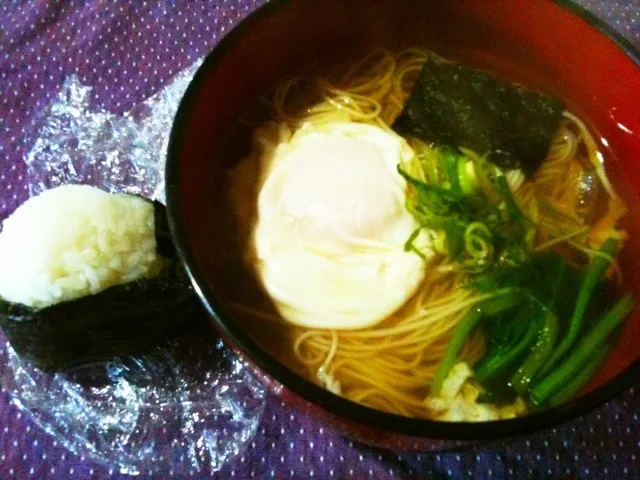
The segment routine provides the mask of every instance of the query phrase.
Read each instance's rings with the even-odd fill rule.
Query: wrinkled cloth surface
[[[261,4],[262,0],[160,1],[89,0],[80,2],[6,0],[0,4],[0,219],[5,217],[30,195],[24,159],[31,148],[37,116],[53,101],[67,79],[75,75],[83,85],[91,86],[90,103],[94,110],[120,114],[128,112],[165,87],[174,77],[202,57],[241,19]],[[344,438],[336,431],[284,406],[276,396],[268,397],[262,421],[248,447],[216,472],[193,472],[192,478],[208,477],[227,478],[515,478],[640,478],[640,424],[637,413],[640,409],[640,384],[583,418],[551,430],[486,449],[444,454],[400,453],[369,448]],[[18,410],[5,391],[0,393],[0,477],[46,479],[129,478],[115,469],[103,466],[87,456],[70,454],[55,438],[41,430],[26,413]],[[640,49],[640,0],[582,0],[578,2],[606,20]]]

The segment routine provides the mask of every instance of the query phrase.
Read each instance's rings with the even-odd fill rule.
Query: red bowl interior
[[[582,397],[562,407],[521,419],[492,423],[488,430],[468,425],[446,427],[436,422],[410,420],[369,410],[330,394],[306,381],[268,354],[226,307],[231,300],[263,302],[251,276],[240,267],[230,205],[225,200],[226,171],[241,158],[243,144],[248,149],[247,134],[236,127],[240,115],[253,109],[264,90],[303,68],[320,69],[362,56],[378,46],[394,49],[423,45],[446,57],[492,71],[497,76],[561,97],[570,109],[587,122],[601,142],[610,175],[631,207],[625,226],[632,235],[621,256],[626,285],[638,298],[640,287],[640,245],[637,189],[640,181],[640,73],[637,58],[626,43],[609,38],[594,18],[550,0],[522,0],[510,2],[467,0],[434,0],[427,2],[388,0],[326,0],[319,2],[300,0],[285,2],[273,2],[257,11],[226,37],[206,59],[186,93],[177,115],[171,137],[167,170],[167,198],[173,232],[179,251],[203,300],[229,340],[272,377],[304,397],[338,415],[365,423],[374,423],[384,429],[415,435],[458,439],[503,436],[539,429],[581,414],[617,393],[638,371],[640,316],[636,310],[625,326],[617,348]]]

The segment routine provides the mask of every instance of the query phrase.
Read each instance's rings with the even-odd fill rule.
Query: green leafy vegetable
[[[575,307],[569,326],[568,331],[540,373],[543,374],[550,370],[555,364],[568,350],[573,344],[578,336],[583,319],[596,285],[601,279],[610,261],[617,251],[618,241],[610,237],[602,246],[598,255],[594,255],[590,263],[576,300]]]
[[[531,398],[535,403],[540,404],[546,401],[555,393],[559,392],[563,386],[568,385],[601,347],[605,344],[610,335],[634,308],[635,302],[630,294],[625,294],[584,337],[583,337],[569,357],[564,360],[562,364],[546,377],[539,382],[531,391]]]
[[[552,139],[560,124],[563,108],[560,100],[508,83],[499,81],[487,74],[458,64],[443,63],[430,60],[425,63],[405,104],[403,110],[392,126],[399,135],[416,137],[428,143],[458,147],[462,146],[481,153],[489,153],[488,160],[503,168],[518,168],[532,176],[548,152]]]
[[[478,324],[484,316],[491,316],[496,315],[517,305],[521,299],[517,293],[509,292],[500,292],[494,299],[487,300],[477,307],[471,310],[464,320],[457,325],[452,338],[448,344],[442,360],[437,369],[431,384],[431,395],[435,396],[439,395],[444,381],[455,364],[459,353],[467,338],[471,332]]]
[[[433,396],[438,396],[442,388],[442,384],[455,364],[459,353],[470,332],[474,329],[481,319],[483,315],[481,309],[474,309],[469,313],[465,319],[458,324],[452,338],[448,344],[441,362],[438,367],[431,384],[430,393]]]
[[[526,308],[522,308],[518,314],[511,323],[518,325],[525,325],[527,328],[523,335],[514,341],[500,345],[490,357],[483,358],[483,362],[475,367],[475,376],[478,381],[483,382],[491,378],[501,374],[529,348],[534,342],[538,333],[539,326],[535,319],[530,319]]]
[[[543,326],[539,332],[538,340],[523,363],[513,376],[510,383],[517,392],[522,394],[525,393],[533,377],[543,365],[550,355],[554,346],[558,333],[558,321],[556,315],[547,310],[544,313],[544,322]]]
[[[608,345],[595,352],[593,357],[589,359],[582,369],[564,388],[562,388],[549,399],[549,404],[553,406],[558,406],[570,399],[582,389],[594,376],[600,368],[602,364],[612,350],[612,345]]]
[[[618,325],[630,310],[628,298],[622,305],[609,310],[612,297],[603,278],[607,266],[616,253],[619,243],[612,239],[607,241],[584,270],[571,267],[561,255],[535,252],[533,248],[537,226],[519,207],[503,169],[519,169],[531,177],[545,157],[562,119],[562,106],[558,100],[517,86],[503,83],[484,73],[455,64],[427,61],[402,111],[391,128],[408,138],[416,154],[410,165],[397,168],[408,184],[407,207],[419,226],[406,242],[405,249],[427,257],[414,243],[420,232],[430,232],[435,253],[446,254],[453,268],[466,274],[467,287],[481,293],[502,293],[474,308],[455,330],[431,386],[431,395],[438,394],[464,343],[474,328],[481,326],[488,344],[487,352],[474,367],[475,378],[484,388],[481,398],[493,401],[512,399],[516,395],[528,396],[532,404],[562,401],[588,381],[603,357],[596,355],[597,362],[586,362],[585,351],[593,353],[593,345],[609,341],[610,325]],[[601,312],[608,312],[598,321]]]

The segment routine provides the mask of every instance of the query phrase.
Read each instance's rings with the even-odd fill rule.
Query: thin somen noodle
[[[402,308],[374,326],[357,330],[314,329],[286,326],[296,329],[293,351],[297,360],[316,380],[335,392],[362,404],[382,410],[414,417],[431,417],[424,400],[429,394],[429,385],[456,327],[480,302],[498,296],[500,292],[478,293],[466,288],[468,281],[466,274],[443,257],[429,262],[426,275],[418,291]],[[561,246],[575,262],[582,263],[595,254],[603,241],[602,232],[613,226],[624,213],[624,207],[604,173],[601,153],[587,128],[574,114],[566,112],[546,158],[533,178],[527,178],[519,169],[505,172],[506,179],[517,203],[524,213],[535,225],[532,252],[543,251]],[[303,126],[345,121],[371,124],[387,130],[399,114],[425,61],[430,58],[437,62],[446,62],[427,50],[410,49],[395,53],[378,48],[357,63],[341,67],[323,76],[296,77],[283,82],[268,100],[273,112],[273,120],[293,135]],[[468,229],[467,247],[475,259],[491,255],[491,247],[483,239],[483,224]],[[485,352],[485,340],[479,331],[467,339],[459,358],[473,364]],[[418,157],[431,155],[431,147],[411,137],[408,141]],[[235,306],[260,318],[275,321],[279,319],[241,305]],[[474,152],[461,146],[459,150],[469,158],[481,158],[485,152]],[[412,175],[424,179],[424,172],[412,171]],[[272,137],[263,140],[277,145],[278,138]],[[606,198],[605,212],[599,199]]]

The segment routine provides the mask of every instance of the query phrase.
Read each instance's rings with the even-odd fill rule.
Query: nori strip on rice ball
[[[107,193],[91,186],[69,185],[50,190],[26,202],[4,222],[0,241],[0,326],[16,353],[44,370],[57,371],[84,364],[109,360],[117,356],[141,354],[183,331],[195,319],[199,303],[188,278],[178,260],[168,231],[165,206],[134,195]]]

